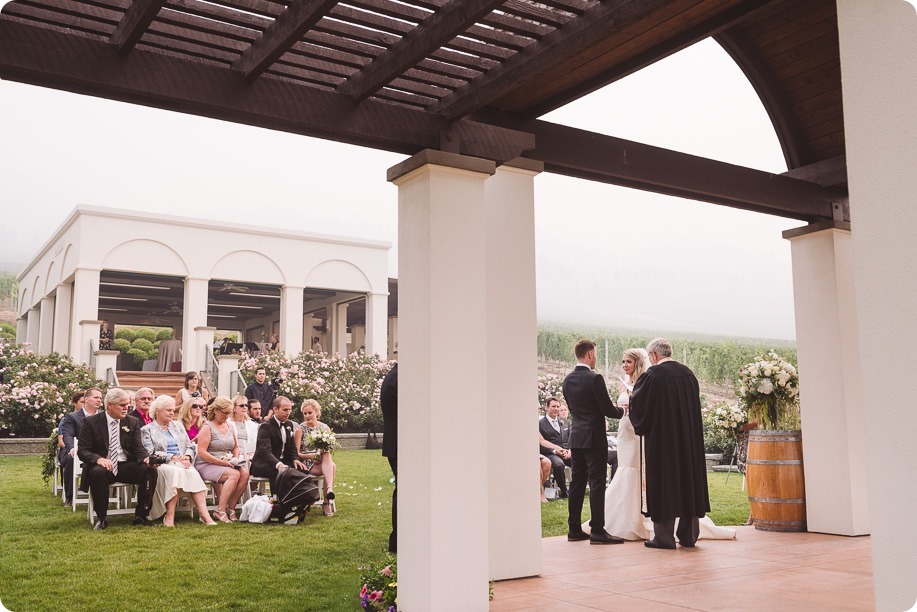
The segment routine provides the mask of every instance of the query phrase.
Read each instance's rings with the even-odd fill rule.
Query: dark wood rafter
[[[339,87],[340,92],[351,97],[356,102],[361,101],[433,52],[449,42],[472,23],[489,13],[505,0],[453,0],[431,15],[418,27],[412,30],[399,41],[354,75]]]
[[[128,54],[139,40],[162,8],[166,0],[134,0],[124,15],[111,37],[111,42],[117,46],[122,54]]]
[[[815,183],[823,187],[829,187],[846,185],[847,181],[847,173],[846,154],[835,157],[790,170],[781,175]]]
[[[288,50],[338,3],[337,0],[292,0],[287,8],[242,55],[234,64],[233,68],[240,71],[247,80],[255,79]]]
[[[431,109],[451,120],[459,118],[486,106],[512,89],[515,83],[527,74],[540,72],[559,63],[565,58],[587,48],[608,35],[608,31],[638,21],[665,4],[667,0],[607,0],[592,7],[561,29],[555,31],[506,60],[501,66],[490,71],[445,98]]]

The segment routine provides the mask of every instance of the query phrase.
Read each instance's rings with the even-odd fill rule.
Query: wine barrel
[[[794,532],[806,531],[805,493],[801,431],[753,430],[749,432],[749,439],[746,468],[746,475],[751,511],[756,529],[767,531]]]

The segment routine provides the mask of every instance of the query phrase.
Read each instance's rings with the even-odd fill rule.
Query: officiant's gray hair
[[[662,358],[670,358],[672,355],[672,347],[670,342],[663,338],[655,338],[649,342],[646,348],[647,353],[655,353]]]

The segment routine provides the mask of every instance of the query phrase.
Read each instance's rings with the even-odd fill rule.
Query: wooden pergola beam
[[[412,29],[402,38],[338,87],[339,92],[349,96],[356,102],[360,102],[447,43],[484,16],[492,12],[495,7],[502,5],[505,0],[451,0],[416,27]]]
[[[320,20],[337,4],[338,0],[292,0],[290,4],[278,18],[265,29],[260,38],[256,39],[252,44],[233,64],[233,68],[241,72],[247,80],[253,80],[259,76],[294,45]]]
[[[110,38],[110,42],[116,45],[122,54],[128,54],[140,39],[167,0],[133,0]]]

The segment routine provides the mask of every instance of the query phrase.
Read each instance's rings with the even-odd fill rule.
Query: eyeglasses
[[[142,402],[150,401],[150,403],[153,399],[153,397],[139,397],[138,396],[137,401],[144,401]]]
[[[206,406],[203,404],[193,404],[192,406],[191,404],[191,409],[202,409]]]
[[[239,407],[249,407],[249,404],[245,403],[243,404],[237,404],[234,406]]]

